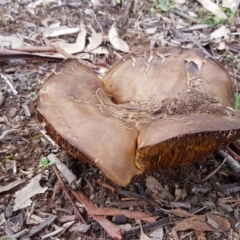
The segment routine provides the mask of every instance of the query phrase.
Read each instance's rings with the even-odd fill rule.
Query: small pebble
[[[119,216],[114,216],[112,219],[113,222],[119,224],[125,224],[129,221],[128,220],[125,216],[121,215]]]

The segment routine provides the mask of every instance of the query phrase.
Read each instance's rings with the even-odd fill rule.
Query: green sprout
[[[240,93],[235,93],[235,109],[240,109]]]
[[[49,162],[47,157],[42,157],[41,160],[39,167],[43,167],[46,168],[51,166],[55,164],[54,162]]]
[[[226,15],[227,15],[228,19],[222,19],[217,17],[212,13],[203,8],[200,9],[199,14],[199,18],[201,23],[206,24],[213,26],[215,26],[221,24],[231,23],[233,20],[235,15],[236,14],[232,12],[230,8],[221,7],[221,8]]]
[[[158,5],[161,10],[165,12],[168,12],[169,11],[171,6],[169,0],[158,0]]]

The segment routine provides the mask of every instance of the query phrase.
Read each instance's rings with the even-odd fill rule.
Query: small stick
[[[53,154],[50,154],[46,157],[48,158],[50,162],[55,162],[55,164],[57,168],[61,173],[63,177],[67,180],[68,183],[71,188],[75,189],[77,188],[76,183],[77,176],[62,162]]]
[[[116,190],[114,187],[104,182],[99,179],[95,182],[97,183],[101,186],[106,188],[113,192],[113,194]]]
[[[8,134],[19,131],[18,129],[12,129],[4,131],[2,135],[0,136],[0,140],[3,140]]]
[[[29,231],[28,229],[24,229],[19,232],[11,236],[11,237],[16,238],[16,239],[21,237],[27,234]]]
[[[33,236],[42,230],[46,227],[50,225],[50,224],[54,222],[57,217],[56,215],[50,215],[44,222],[33,228],[25,235],[22,237],[21,238],[20,240],[21,240],[32,237]]]
[[[226,149],[231,156],[232,154],[232,157],[235,157],[233,158],[239,162],[240,162],[240,156],[233,151],[229,146],[226,146]]]
[[[183,28],[180,30],[184,32],[187,31],[191,31],[200,30],[208,28],[212,27],[211,26],[207,24],[197,24],[189,27]]]
[[[142,226],[144,232],[151,231],[164,226],[168,224],[169,224],[169,222],[168,218],[164,218],[166,219],[162,219],[154,223],[152,223]],[[128,231],[126,231],[123,235],[123,239],[126,239],[127,237],[131,237],[140,233],[140,227],[137,227],[132,229]]]
[[[13,50],[24,52],[55,52],[55,48],[53,47],[37,46],[33,47],[24,47],[10,48]]]
[[[58,234],[61,232],[62,232],[62,234],[72,225],[73,225],[75,221],[70,221],[72,222],[68,222],[66,223],[61,227],[52,232],[45,235],[40,238],[43,240],[49,238]]]
[[[82,223],[87,224],[83,217],[82,216],[79,210],[75,205],[72,199],[65,186],[58,171],[56,166],[54,165],[52,165],[52,167],[59,181],[61,189],[62,189],[68,198],[71,203],[73,207],[76,212],[76,213],[80,219],[81,219]]]
[[[7,83],[14,95],[17,95],[18,93],[14,87],[13,86],[11,82],[8,77],[3,74],[1,74],[1,78]]]
[[[207,180],[215,175],[223,165],[226,161],[227,159],[228,154],[224,159],[222,163],[213,171],[205,177],[203,178],[201,182],[203,182],[207,181]]]
[[[220,157],[225,158],[226,158],[226,162],[239,177],[240,175],[240,164],[232,157],[227,153],[222,150],[219,150],[217,153]]]
[[[175,10],[172,12],[184,18],[189,20],[193,23],[199,23],[199,20],[196,19],[188,15],[181,12],[182,11]]]

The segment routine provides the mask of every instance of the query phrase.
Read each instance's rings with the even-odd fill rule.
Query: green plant
[[[201,23],[206,24],[213,26],[215,26],[221,24],[231,23],[234,18],[235,14],[228,8],[221,7],[221,8],[226,15],[227,15],[228,19],[221,19],[217,17],[212,13],[203,8],[200,9],[199,14],[199,18]]]
[[[240,109],[240,93],[235,93],[235,109]]]
[[[167,12],[170,10],[170,4],[169,0],[158,0],[158,5],[161,10]]]
[[[200,23],[205,24],[212,25],[210,26],[215,26],[221,24],[223,24],[227,22],[227,19],[221,19],[217,17],[212,13],[202,8],[201,8],[199,12],[199,17]]]
[[[30,93],[30,97],[31,97],[33,101],[37,100],[38,96],[37,91],[31,91]]]
[[[165,12],[169,12],[172,6],[172,3],[168,0],[152,0],[153,3],[154,1],[155,6],[150,9],[151,14],[155,13],[154,9],[158,9],[157,8]]]
[[[43,167],[46,168],[51,166],[55,164],[54,162],[49,162],[47,157],[42,157],[41,160],[39,167]]]

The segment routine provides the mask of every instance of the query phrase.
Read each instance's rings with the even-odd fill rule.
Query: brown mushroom
[[[48,77],[39,93],[38,111],[40,120],[45,122],[45,128],[53,139],[74,157],[88,162],[97,166],[114,182],[123,186],[127,185],[135,175],[142,173],[148,169],[159,167],[166,168],[198,161],[218,147],[234,140],[240,137],[240,112],[234,109],[234,96],[231,79],[228,73],[222,66],[212,59],[204,55],[201,50],[195,49],[169,48],[161,48],[152,50],[141,50],[127,55],[112,66],[101,81],[92,70],[82,65],[76,60],[67,60],[60,65],[57,70]]]

